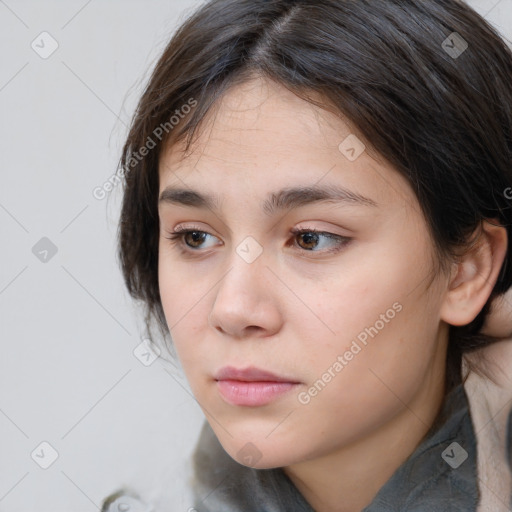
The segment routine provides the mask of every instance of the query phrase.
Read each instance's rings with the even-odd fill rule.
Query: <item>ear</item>
[[[499,225],[498,219],[491,221],[484,220],[481,226],[474,234],[475,242],[468,251],[461,255],[457,263],[454,263],[450,280],[440,313],[442,320],[451,325],[458,326],[466,325],[475,319],[486,303],[498,278],[507,250],[507,232],[505,227]]]

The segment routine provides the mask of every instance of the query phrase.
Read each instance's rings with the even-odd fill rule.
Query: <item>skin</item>
[[[482,232],[482,250],[468,255],[446,273],[433,272],[433,248],[424,218],[409,184],[388,164],[368,149],[352,162],[337,147],[353,130],[347,120],[309,104],[275,83],[256,79],[228,91],[210,115],[189,155],[183,152],[183,143],[170,144],[160,157],[160,192],[171,185],[221,195],[221,211],[160,202],[159,282],[162,304],[175,348],[191,388],[226,453],[243,464],[246,443],[253,443],[261,456],[250,465],[257,468],[282,467],[316,512],[356,512],[368,505],[382,486],[420,443],[438,412],[444,397],[444,372],[449,323],[461,325],[472,320],[485,304],[505,255],[506,230],[490,225]],[[213,375],[226,364],[242,369],[252,365],[299,381],[296,389],[263,407],[231,406],[220,395]],[[271,193],[285,187],[329,184],[341,185],[373,200],[377,207],[337,202],[319,202],[267,216],[259,204]],[[307,392],[365,328],[372,326],[397,302],[403,307],[306,406],[298,401],[298,393]],[[325,231],[352,239],[337,253],[326,252],[337,244],[324,236],[313,242],[289,231],[297,227]],[[264,251],[250,264],[235,251],[248,235],[254,238]],[[198,242],[189,236],[181,243],[166,238],[178,225],[209,234]]]

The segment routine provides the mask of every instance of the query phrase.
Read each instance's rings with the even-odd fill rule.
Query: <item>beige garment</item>
[[[471,356],[472,362],[481,365],[483,356],[489,361],[485,363],[486,370],[492,376],[492,380],[486,377],[471,373],[465,385],[477,440],[477,450],[480,497],[478,512],[510,512],[512,508],[512,474],[508,460],[512,457],[507,452],[507,424],[509,415],[512,409],[512,340],[497,343]]]

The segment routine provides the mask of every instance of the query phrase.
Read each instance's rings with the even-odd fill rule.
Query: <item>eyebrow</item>
[[[271,216],[282,210],[289,210],[317,202],[333,202],[357,205],[377,207],[378,203],[371,199],[337,185],[321,185],[286,188],[270,194],[262,203],[262,209],[266,215]],[[159,200],[159,204],[165,203],[207,209],[214,211],[220,211],[220,196],[205,194],[191,189],[168,187],[162,191]]]

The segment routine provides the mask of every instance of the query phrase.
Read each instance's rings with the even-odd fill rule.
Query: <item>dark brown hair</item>
[[[171,136],[173,143],[186,137],[188,149],[199,126],[215,103],[228,89],[255,76],[266,77],[282,85],[301,98],[343,116],[372,152],[390,162],[410,183],[430,228],[439,271],[446,270],[458,251],[472,242],[470,237],[486,218],[505,226],[511,240],[512,202],[505,192],[512,183],[512,53],[498,33],[470,7],[456,0],[212,0],[202,6],[179,28],[160,57],[138,104],[119,164],[125,182],[119,233],[119,259],[130,296],[141,301],[146,311],[146,327],[150,333],[152,320],[156,320],[164,337],[168,332],[159,294],[158,267],[159,220],[157,207],[159,187],[158,164],[162,148]],[[487,304],[473,322],[463,327],[450,326],[446,392],[461,381],[461,356],[496,340],[479,333],[493,298],[512,286],[511,254],[509,249],[498,279]],[[143,158],[133,157],[141,148],[148,145],[153,142]],[[182,107],[193,104],[193,110]]]

